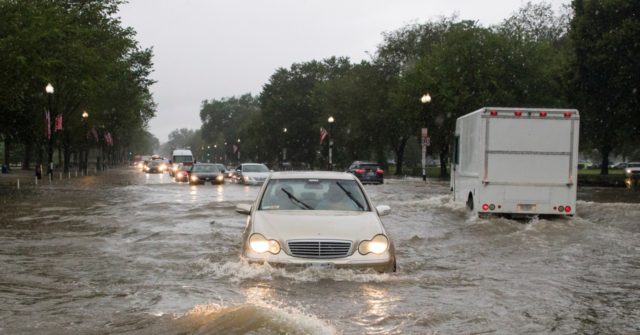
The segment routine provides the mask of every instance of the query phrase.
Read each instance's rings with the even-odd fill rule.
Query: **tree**
[[[638,95],[638,83],[640,83],[640,61],[637,57],[640,53],[640,2],[628,0],[595,1],[591,0],[575,0],[571,3],[574,10],[570,35],[573,41],[575,58],[571,61],[572,76],[571,98],[581,110],[583,142],[598,149],[602,157],[601,174],[608,174],[609,156],[614,150],[620,150],[623,142],[628,141],[640,128],[640,109]]]

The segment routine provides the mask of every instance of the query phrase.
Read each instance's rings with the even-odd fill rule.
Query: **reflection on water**
[[[640,333],[640,224],[640,205],[631,201],[615,201],[628,194],[609,189],[582,189],[576,217],[569,219],[535,219],[523,222],[499,218],[480,219],[468,215],[463,205],[451,201],[447,183],[389,179],[381,186],[365,185],[374,203],[391,205],[393,214],[382,218],[397,247],[399,273],[387,274],[346,269],[287,269],[243,262],[240,258],[241,237],[247,218],[234,212],[235,204],[252,202],[261,188],[227,183],[219,186],[173,183],[167,175],[115,169],[99,176],[73,179],[59,186],[44,186],[25,199],[4,202],[0,223],[0,334],[122,333],[127,334],[374,334],[543,333],[629,334]]]

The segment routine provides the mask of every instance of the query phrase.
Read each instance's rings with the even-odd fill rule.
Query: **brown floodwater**
[[[236,204],[252,202],[259,188],[234,184],[194,186],[175,183],[165,174],[144,174],[134,169],[112,169],[99,175],[41,182],[37,187],[24,180],[20,190],[4,179],[0,185],[0,334],[461,334],[519,334],[526,333],[631,334],[640,332],[640,200],[637,193],[611,188],[580,188],[576,217],[517,221],[501,218],[482,219],[468,214],[463,204],[452,203],[446,182],[432,181],[425,183],[416,178],[386,180],[383,186],[365,186],[375,204],[390,204],[393,213],[382,220],[396,244],[399,272],[390,275],[341,269],[310,269],[294,270],[247,264],[239,258],[244,217],[234,211]]]

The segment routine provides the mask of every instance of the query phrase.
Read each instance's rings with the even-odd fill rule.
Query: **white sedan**
[[[373,207],[360,182],[351,174],[335,172],[304,171],[306,172],[276,172],[271,174],[260,191],[253,205],[241,204],[236,207],[237,212],[249,215],[243,237],[242,257],[250,262],[267,263],[271,264],[329,268],[337,267],[370,268],[380,272],[391,272],[396,270],[396,263],[394,247],[379,217],[390,213],[389,206],[381,205]]]

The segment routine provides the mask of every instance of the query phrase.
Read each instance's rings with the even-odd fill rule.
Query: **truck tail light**
[[[546,117],[547,117],[547,112],[541,112],[540,111],[539,116],[543,118]]]
[[[489,205],[485,203],[485,204],[482,205],[482,209],[485,211],[488,211],[489,209]]]
[[[570,118],[572,115],[572,113],[570,112],[565,112],[564,115],[565,118]]]
[[[520,117],[522,116],[522,112],[521,111],[518,111],[514,112],[514,114],[516,117]]]
[[[565,212],[570,212],[572,208],[570,207],[572,206],[565,206]]]
[[[491,110],[490,113],[491,116],[497,116],[498,114],[498,112],[494,110]]]

